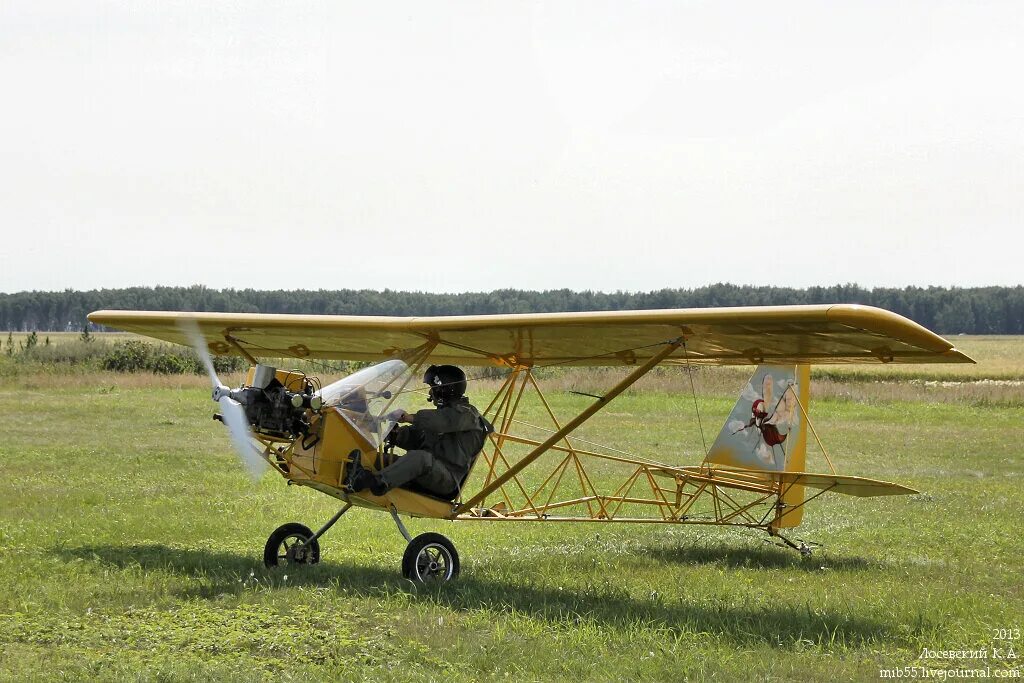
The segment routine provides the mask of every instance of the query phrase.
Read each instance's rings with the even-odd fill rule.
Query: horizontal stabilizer
[[[739,472],[757,475],[771,481],[783,483],[787,489],[795,484],[842,494],[863,497],[916,494],[916,490],[894,483],[862,477],[798,472],[781,472],[765,470],[754,470],[744,469]]]

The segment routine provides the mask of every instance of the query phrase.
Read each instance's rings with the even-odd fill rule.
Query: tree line
[[[647,292],[616,292],[574,291],[567,289],[540,291],[510,289],[452,294],[365,290],[289,290],[213,289],[199,285],[188,287],[139,287],[82,291],[0,293],[0,330],[25,331],[76,331],[84,329],[88,312],[103,309],[210,311],[257,313],[422,316],[740,306],[836,303],[855,303],[876,306],[894,311],[943,334],[1024,334],[1024,286],[967,288],[917,287],[868,289],[853,284],[801,289],[765,286],[743,286],[721,283],[692,289],[665,289]]]

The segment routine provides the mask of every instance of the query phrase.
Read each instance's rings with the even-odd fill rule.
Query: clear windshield
[[[389,414],[400,409],[407,409],[411,404],[413,394],[407,391],[416,385],[411,381],[411,369],[405,361],[396,359],[387,361],[362,369],[321,389],[318,393],[326,407],[336,409],[347,421],[364,435],[375,447],[379,445],[395,423],[388,418]]]

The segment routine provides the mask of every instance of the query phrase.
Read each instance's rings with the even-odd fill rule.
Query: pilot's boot
[[[345,486],[349,492],[356,493],[369,489],[373,495],[380,496],[387,492],[389,487],[384,483],[378,475],[363,467],[361,461],[361,450],[355,449],[349,455]]]

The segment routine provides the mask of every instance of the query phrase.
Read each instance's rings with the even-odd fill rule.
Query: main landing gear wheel
[[[271,568],[281,565],[310,565],[318,563],[320,558],[320,550],[318,540],[308,541],[315,535],[309,528],[299,523],[286,523],[278,528],[269,536],[264,551],[264,563],[266,567]]]
[[[425,533],[411,539],[404,553],[402,563],[402,574],[406,578],[419,584],[448,582],[458,576],[460,565],[458,553],[450,540],[441,534],[433,533]]]

